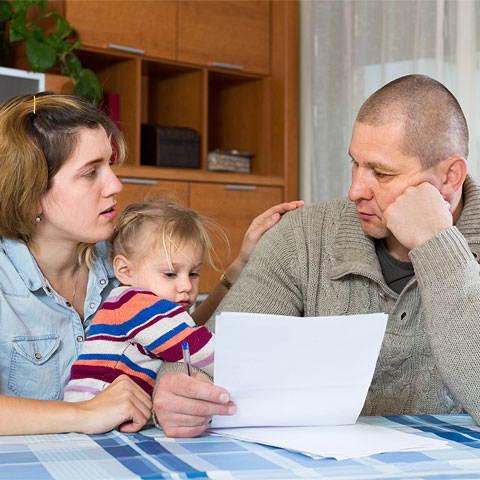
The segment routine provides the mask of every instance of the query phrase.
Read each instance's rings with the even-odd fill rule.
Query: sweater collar
[[[384,285],[383,276],[376,252],[373,239],[363,233],[356,206],[353,202],[347,200],[346,206],[338,228],[335,240],[334,261],[331,271],[331,278],[335,279],[350,273],[357,273],[371,278]],[[455,226],[464,236],[471,247],[480,254],[480,187],[473,179],[468,174],[463,186],[464,206]]]

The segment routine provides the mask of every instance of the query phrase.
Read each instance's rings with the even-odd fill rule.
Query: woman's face
[[[41,215],[42,221],[37,224],[37,235],[48,236],[54,240],[62,241],[94,243],[108,239],[113,233],[113,221],[117,214],[115,210],[116,203],[114,196],[122,190],[122,185],[111,168],[112,149],[104,128],[100,126],[96,129],[81,128],[78,133],[77,143],[72,153],[52,179],[52,187],[41,197]]]

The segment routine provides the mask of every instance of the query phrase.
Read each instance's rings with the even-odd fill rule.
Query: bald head
[[[392,81],[371,95],[361,107],[357,117],[357,122],[375,126],[399,123],[404,126],[405,134],[401,147],[404,154],[418,157],[424,169],[429,168],[443,160],[455,156],[468,157],[468,129],[464,115],[458,102],[448,89],[432,78],[422,75],[408,75]]]

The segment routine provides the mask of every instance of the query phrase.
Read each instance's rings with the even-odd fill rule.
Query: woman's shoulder
[[[30,289],[34,289],[39,288],[38,267],[37,269],[34,259],[25,243],[19,240],[9,239],[0,237],[0,289],[4,294],[20,295],[24,295],[28,293]]]

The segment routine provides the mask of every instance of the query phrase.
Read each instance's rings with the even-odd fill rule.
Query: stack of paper
[[[385,452],[416,451],[449,448],[446,440],[428,438],[418,435],[408,434],[384,427],[357,423],[353,425],[314,427],[251,427],[214,429],[210,432],[236,439],[269,445],[295,451],[315,458],[330,457],[340,460],[372,455]]]
[[[363,406],[374,371],[386,327],[387,314],[375,314],[332,317],[295,317],[242,313],[223,313],[216,318],[215,361],[215,383],[227,389],[237,406],[237,413],[233,416],[214,416],[212,423],[212,432],[254,442],[271,445],[315,456],[349,458],[390,451],[442,448],[446,442],[403,433],[385,428],[355,423]]]

